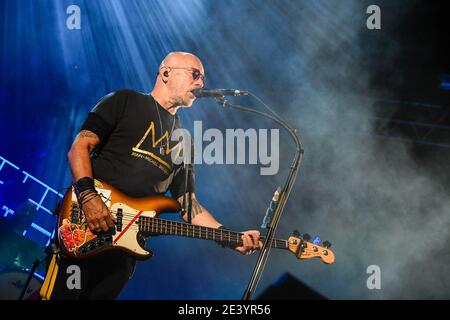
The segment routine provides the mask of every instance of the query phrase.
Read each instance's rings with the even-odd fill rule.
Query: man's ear
[[[171,68],[166,67],[162,67],[160,70],[159,75],[160,73],[161,78],[164,83],[167,83],[169,75],[170,69]]]

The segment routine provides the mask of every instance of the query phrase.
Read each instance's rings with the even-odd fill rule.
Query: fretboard
[[[139,230],[149,234],[168,235],[173,235],[185,237],[204,239],[218,241],[229,244],[239,246],[243,245],[242,237],[243,233],[227,230],[194,225],[186,223],[149,217],[139,217]],[[271,245],[273,248],[288,249],[288,245],[287,240],[277,239],[273,239]],[[264,241],[264,237],[260,237],[260,241]]]

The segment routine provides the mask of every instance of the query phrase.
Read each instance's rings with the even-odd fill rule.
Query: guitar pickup
[[[70,218],[71,223],[76,224],[80,224],[81,222],[81,212],[80,208],[77,203],[72,203],[71,212],[71,220]]]
[[[116,223],[116,227],[117,231],[121,232],[122,230],[123,224],[122,226],[123,214],[123,210],[122,208],[118,208],[117,210],[116,217],[117,221]]]

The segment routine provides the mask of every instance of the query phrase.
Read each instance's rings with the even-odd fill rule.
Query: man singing
[[[195,176],[193,168],[188,171],[187,191],[185,188],[185,165],[172,163],[170,140],[171,135],[180,125],[177,110],[191,107],[195,98],[192,90],[203,87],[205,82],[204,68],[199,58],[192,54],[181,52],[172,52],[161,62],[154,87],[150,94],[144,94],[130,90],[120,90],[103,97],[88,115],[68,154],[69,162],[76,192],[90,230],[101,233],[115,227],[115,219],[94,188],[94,179],[107,182],[130,197],[140,197],[164,194],[169,191],[172,197],[182,204],[185,193],[189,193],[191,200],[191,224],[217,228],[223,227],[198,201],[195,195]],[[120,251],[110,251],[100,255],[84,259],[70,259],[61,253],[54,255],[49,267],[45,281],[40,293],[43,299],[113,299],[117,297],[126,283],[132,276],[135,266],[135,258]],[[248,254],[261,247],[258,230],[251,230],[243,233],[243,245],[235,248],[239,253]],[[70,290],[67,286],[67,280],[70,275],[66,269],[72,265],[79,266],[81,273],[81,287]],[[152,139],[145,139],[151,129],[155,135],[156,146],[152,143]],[[183,220],[188,221],[187,214],[183,214]],[[95,155],[91,161],[91,154]]]

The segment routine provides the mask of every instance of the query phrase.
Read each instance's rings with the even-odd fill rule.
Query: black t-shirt
[[[183,164],[177,165],[172,162],[171,153],[178,152],[182,142],[174,142],[169,139],[174,129],[180,128],[179,116],[171,114],[157,103],[152,96],[140,93],[127,89],[122,89],[107,95],[101,99],[89,114],[81,129],[82,130],[90,130],[98,135],[101,142],[97,148],[93,162],[93,170],[95,178],[109,183],[129,196],[136,197],[164,194],[169,190],[175,199],[183,195],[185,184],[185,172]],[[188,181],[188,192],[194,192],[194,182],[195,178],[193,166],[190,167]]]

